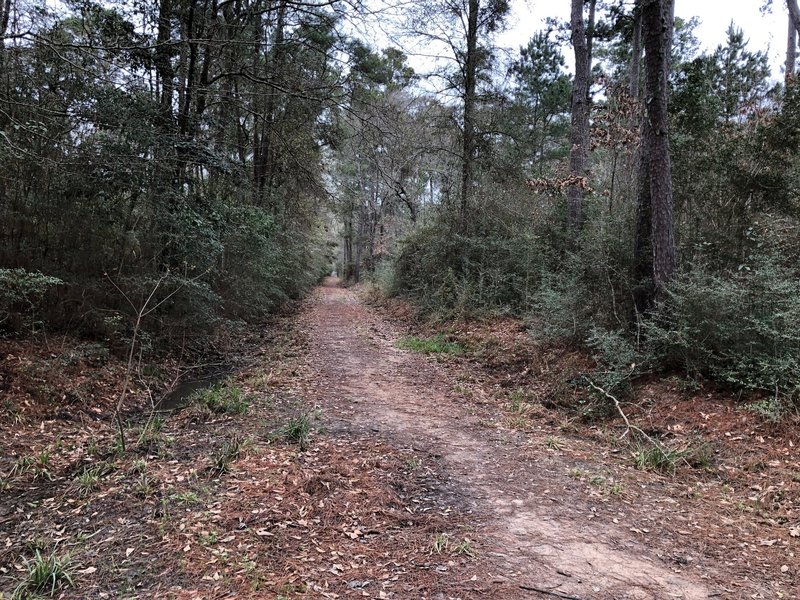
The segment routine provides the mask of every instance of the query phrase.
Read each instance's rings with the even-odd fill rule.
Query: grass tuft
[[[191,402],[205,407],[213,413],[220,414],[224,414],[243,415],[247,413],[249,408],[249,400],[247,396],[240,388],[220,382],[207,389],[197,391],[190,396]]]
[[[464,347],[455,342],[447,341],[442,334],[438,334],[431,338],[425,338],[412,336],[403,338],[397,342],[398,347],[420,353],[427,354],[435,354],[460,355],[464,353]]]
[[[675,473],[677,466],[681,461],[686,459],[687,451],[671,450],[658,445],[648,444],[650,445],[639,445],[635,451],[633,457],[635,467],[640,470],[653,470],[671,474]]]
[[[23,559],[27,570],[25,577],[17,586],[12,593],[12,600],[27,600],[43,595],[53,596],[58,588],[73,584],[71,559],[68,555],[64,556],[57,556],[54,552],[46,556],[42,554],[40,550],[36,550],[34,559]]]
[[[238,458],[242,452],[243,442],[242,438],[237,435],[233,435],[230,439],[226,440],[220,448],[212,457],[212,463],[210,469],[212,477],[217,477],[227,472],[230,468],[230,464]]]
[[[76,477],[74,484],[80,498],[84,498],[90,494],[97,486],[99,479],[98,474],[92,469],[85,469],[81,474]]]
[[[316,415],[312,412],[304,412],[294,417],[290,418],[278,432],[280,436],[284,437],[289,442],[298,444],[301,451],[305,451],[308,447],[311,432],[313,428],[313,421]]]

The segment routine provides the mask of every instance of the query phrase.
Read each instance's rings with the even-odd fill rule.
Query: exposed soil
[[[715,393],[678,391],[678,383],[653,380],[639,385],[639,403],[624,406],[636,423],[673,446],[713,444],[702,465],[679,464],[676,474],[636,470],[631,459],[632,448],[619,419],[585,424],[557,405],[566,404],[563,382],[571,368],[587,367],[584,355],[538,347],[514,320],[449,325],[446,334],[465,348],[464,354],[427,356],[398,348],[398,341],[418,325],[401,312],[371,306],[331,278],[295,313],[268,324],[251,366],[227,381],[248,400],[246,413],[192,405],[161,423],[157,431],[142,431],[142,418],[132,425],[132,447],[124,454],[115,449],[110,411],[121,366],[110,361],[91,375],[90,364],[76,367],[91,387],[92,402],[65,401],[47,382],[48,398],[38,398],[45,378],[35,375],[43,360],[64,364],[61,353],[38,356],[20,344],[3,347],[4,414],[0,420],[0,597],[16,589],[36,551],[70,558],[73,583],[58,586],[54,595],[65,598],[325,598],[358,597],[410,599],[525,598],[800,598],[797,551],[800,544],[798,429],[769,425]],[[298,423],[314,426],[305,448],[295,443]],[[99,475],[87,490],[78,477],[88,469]],[[147,406],[146,388],[140,388],[131,406]]]
[[[525,432],[509,427],[486,381],[465,385],[463,366],[474,369],[475,365],[444,364],[397,348],[398,331],[353,295],[330,280],[304,318],[311,337],[312,362],[321,386],[307,390],[330,416],[335,415],[343,429],[386,439],[396,446],[420,450],[438,461],[452,494],[474,514],[475,538],[490,561],[493,575],[483,591],[493,597],[525,597],[526,587],[586,598],[629,598],[792,597],[797,593],[797,539],[787,523],[798,521],[796,508],[784,519],[767,520],[740,508],[738,516],[728,516],[724,490],[717,500],[709,488],[721,488],[725,484],[701,476],[677,481],[629,468],[620,449],[575,438],[564,442],[548,436],[544,424],[525,423],[537,430]],[[784,470],[779,497],[797,493],[797,463],[792,440],[780,439],[771,445],[786,460],[778,465]]]

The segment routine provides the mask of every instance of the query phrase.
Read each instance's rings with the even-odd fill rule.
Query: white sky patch
[[[760,10],[764,0],[676,0],[676,15],[685,19],[695,16],[701,20],[695,32],[703,50],[711,51],[725,41],[727,29],[732,21],[743,30],[751,51],[761,50],[768,51],[773,78],[782,78],[786,46],[788,19],[783,0],[773,0],[773,10],[763,15]],[[497,39],[499,45],[516,51],[528,41],[535,32],[544,28],[546,17],[555,17],[563,21],[569,19],[571,1],[567,0],[511,0],[512,12],[507,22],[509,27]],[[565,51],[569,64],[572,57]]]

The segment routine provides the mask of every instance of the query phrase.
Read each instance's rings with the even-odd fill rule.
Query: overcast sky
[[[783,0],[772,0],[775,5],[771,13],[762,15],[759,9],[763,4],[763,0],[676,0],[676,15],[685,19],[697,16],[701,22],[695,33],[705,49],[711,50],[724,41],[727,28],[732,21],[745,32],[751,50],[768,50],[774,78],[781,77],[786,42],[787,18]],[[498,44],[516,49],[527,42],[533,32],[544,27],[544,18],[552,16],[564,20],[569,18],[571,0],[512,0],[512,16],[508,21],[509,29],[498,37]]]

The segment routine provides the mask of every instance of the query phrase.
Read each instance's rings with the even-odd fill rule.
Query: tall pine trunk
[[[641,67],[642,41],[642,24],[641,9],[638,3],[634,8],[633,16],[634,18],[634,24],[631,49],[632,47],[631,63],[629,73],[629,95],[634,99],[638,99],[640,91]]]
[[[786,0],[786,2],[789,13],[790,20],[793,20],[795,31],[800,31],[800,8],[797,0]]]
[[[590,141],[589,130],[590,104],[591,41],[596,0],[591,0],[588,29],[584,23],[584,0],[572,0],[571,23],[571,36],[575,59],[575,73],[572,94],[571,110],[570,155],[570,176],[580,178],[586,177]],[[576,183],[568,187],[567,225],[575,231],[581,227],[583,193],[581,184]]]
[[[467,26],[467,44],[464,68],[464,93],[463,97],[464,113],[462,152],[461,194],[459,212],[459,225],[462,232],[466,229],[466,220],[474,183],[474,169],[477,141],[475,118],[478,62],[478,49],[477,45],[478,27],[479,0],[469,0]]]
[[[652,253],[652,300],[657,301],[664,298],[666,287],[674,276],[676,268],[676,247],[673,209],[671,160],[668,131],[668,77],[671,60],[671,46],[674,17],[674,0],[643,0],[641,4],[644,48],[645,52],[646,118],[647,122],[643,128],[644,139],[642,146],[643,159],[647,165],[641,170],[646,179],[640,182],[640,203],[638,210],[636,243],[641,252],[648,244],[647,235]],[[646,226],[648,209],[650,213],[650,231]],[[649,186],[649,196],[646,192],[645,186]],[[649,207],[645,204],[649,200]]]
[[[788,20],[787,44],[785,68],[785,78],[787,83],[791,81],[795,75],[796,61],[797,39],[798,32],[791,14]]]

